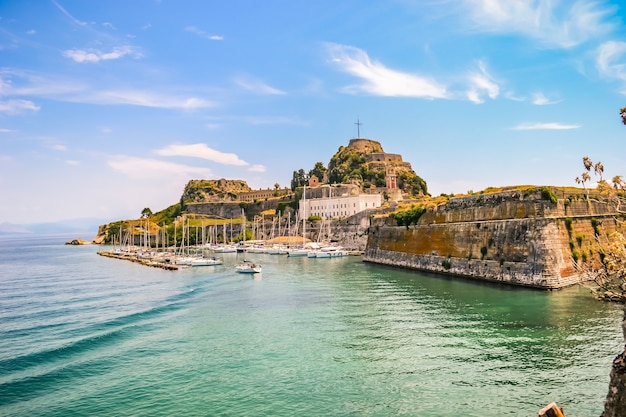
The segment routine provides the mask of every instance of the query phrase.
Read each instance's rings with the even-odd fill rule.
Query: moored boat
[[[239,273],[261,273],[262,271],[262,266],[259,264],[246,260],[244,260],[244,261],[236,265],[235,270]]]

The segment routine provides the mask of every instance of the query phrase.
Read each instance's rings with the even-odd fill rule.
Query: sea
[[[593,300],[588,288],[577,286],[551,292],[434,275],[364,263],[359,256],[320,259],[249,253],[245,256],[264,265],[261,275],[236,274],[234,266],[243,254],[222,254],[225,264],[168,271],[97,255],[102,246],[65,246],[66,236],[0,238],[0,416],[455,416],[534,416],[546,405],[554,401],[570,416],[600,416],[607,392],[612,359],[623,349],[622,306]]]

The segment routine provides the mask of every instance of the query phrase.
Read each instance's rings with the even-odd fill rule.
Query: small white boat
[[[195,267],[196,266],[210,266],[223,264],[223,260],[221,258],[211,257],[207,258],[203,257],[198,257],[191,260],[190,265]]]
[[[247,260],[244,260],[244,261],[236,265],[235,270],[236,268],[236,272],[241,273],[261,273],[262,271],[262,266],[259,264],[254,263]]]

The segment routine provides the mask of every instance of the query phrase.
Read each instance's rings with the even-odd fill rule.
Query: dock
[[[169,258],[159,257],[160,256],[151,257],[142,252],[126,252],[120,251],[108,250],[106,251],[100,251],[96,254],[106,257],[125,260],[141,264],[146,266],[159,268],[167,270],[179,270],[178,266],[169,262]]]

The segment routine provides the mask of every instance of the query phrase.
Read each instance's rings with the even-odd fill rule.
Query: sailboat
[[[288,256],[290,257],[307,256],[309,250],[305,248],[306,221],[306,185],[304,185],[303,194],[303,198],[302,223],[303,227],[302,236],[302,246],[288,251]]]
[[[236,272],[241,273],[258,273],[262,272],[262,265],[254,263],[245,259],[244,257],[243,261],[237,264],[235,267]],[[245,257],[246,247],[245,249],[246,227],[246,220],[244,211],[242,208],[242,231],[243,241],[242,239],[243,244],[241,247]]]

